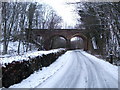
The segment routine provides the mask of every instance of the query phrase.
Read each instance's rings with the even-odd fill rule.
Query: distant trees
[[[7,2],[2,2],[2,27],[1,27],[3,34],[2,32],[3,38],[3,54],[7,54],[7,50],[9,42],[10,41],[20,41],[24,36],[21,37],[21,35],[25,32],[23,32],[25,29],[24,25],[25,21],[26,13],[25,15],[26,11],[27,3],[22,3],[12,2],[14,3],[10,2],[9,3]],[[19,42],[18,48],[18,52],[19,54],[19,50],[20,44]]]
[[[36,8],[33,19],[32,24],[32,28],[43,29],[49,29],[47,30],[51,29],[50,30],[54,29],[58,29],[59,28],[60,30],[61,26],[61,21],[62,21],[61,17],[59,17],[56,13],[52,8],[52,7],[49,6],[45,4],[44,5],[38,4],[37,3]],[[41,37],[36,38],[38,39],[32,38],[32,39],[35,44],[36,42],[36,44],[39,48],[44,49],[43,45],[44,41],[45,40]],[[34,36],[32,33],[33,37],[34,37]]]
[[[56,13],[52,8],[52,7],[49,6],[45,4],[44,5],[38,4],[36,7],[36,8],[33,20],[33,28],[46,29],[56,29],[54,28],[58,29],[56,28],[61,28],[61,21],[62,21],[61,17],[59,17]]]
[[[15,48],[18,48],[16,52],[19,54],[21,51],[21,45],[23,45],[23,52],[26,51],[31,50],[31,43],[30,43],[26,40],[25,33],[25,28],[29,28],[31,30],[32,28],[41,29],[48,29],[61,28],[61,24],[60,24],[62,19],[60,18],[62,17],[57,16],[56,12],[49,6],[45,4],[25,2],[3,2],[1,3],[2,15],[2,20],[1,24],[2,36],[1,42],[3,43],[3,49],[2,53],[7,55],[8,45],[10,41],[12,42],[17,41],[18,43],[18,47]],[[28,34],[30,34],[29,32]]]
[[[116,57],[119,57],[118,53],[120,52],[120,16],[119,18],[120,14],[120,2],[98,2],[100,3],[94,2],[95,3],[87,2],[81,2],[83,3],[78,3],[77,6],[77,11],[80,17],[80,20],[79,18],[78,22],[82,22],[75,27],[78,28],[86,29],[87,35],[88,37],[92,39],[94,36],[97,43],[97,45],[101,53],[101,54],[106,55],[104,54],[109,55],[109,52],[112,51]]]

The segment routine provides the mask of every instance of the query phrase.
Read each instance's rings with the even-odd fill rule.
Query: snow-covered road
[[[87,52],[80,50],[74,50],[72,51],[68,51],[63,55],[58,58],[55,62],[48,67],[44,67],[43,69],[33,73],[28,78],[24,80],[20,83],[10,86],[10,88],[118,88],[118,67],[111,64],[90,54],[87,53]]]
[[[64,60],[66,60],[65,64],[62,66],[60,70],[59,70],[52,76],[44,82],[36,87],[37,88],[118,88],[118,67],[112,65],[107,62],[106,62],[91,55],[83,51],[77,50],[73,51],[69,51],[61,57]]]

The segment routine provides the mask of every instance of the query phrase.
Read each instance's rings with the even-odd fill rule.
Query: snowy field
[[[0,51],[0,57],[9,57],[18,55],[18,51],[17,53],[18,49],[19,42],[17,41],[14,42],[10,41],[8,45],[7,51],[8,53],[4,55],[2,55],[3,51],[2,53],[3,49],[3,43],[0,43],[0,49],[1,53]],[[19,55],[22,55],[26,53],[25,51],[26,49],[26,44],[25,46],[22,42],[20,45],[20,50]],[[32,52],[38,50],[38,48],[35,48],[37,47],[33,44],[31,44],[31,46]],[[29,52],[29,47],[28,50]]]
[[[21,83],[10,86],[10,88],[118,88],[118,67],[111,64],[103,60],[97,58],[83,51],[79,50],[75,50],[73,51],[69,51],[65,53],[65,54],[61,56],[52,64],[48,67],[41,70],[43,71],[34,72],[34,74],[32,74],[26,79],[21,82]]]

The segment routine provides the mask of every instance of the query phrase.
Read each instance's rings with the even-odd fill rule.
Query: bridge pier
[[[45,50],[50,50],[50,41],[48,39],[44,41],[44,46],[43,46]]]
[[[66,48],[69,49],[70,49],[71,45],[70,39],[67,39],[67,43]]]

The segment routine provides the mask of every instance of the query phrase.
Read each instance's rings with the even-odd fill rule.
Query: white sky
[[[56,12],[57,10],[58,16],[59,14],[62,18],[64,22],[64,27],[69,26],[73,27],[76,23],[76,20],[77,14],[74,14],[76,13],[72,11],[76,8],[71,5],[67,5],[66,2],[78,2],[81,0],[35,0],[38,2],[44,2],[48,4],[53,7]]]
[[[82,40],[82,38],[78,37],[75,37],[71,38],[71,41]]]

